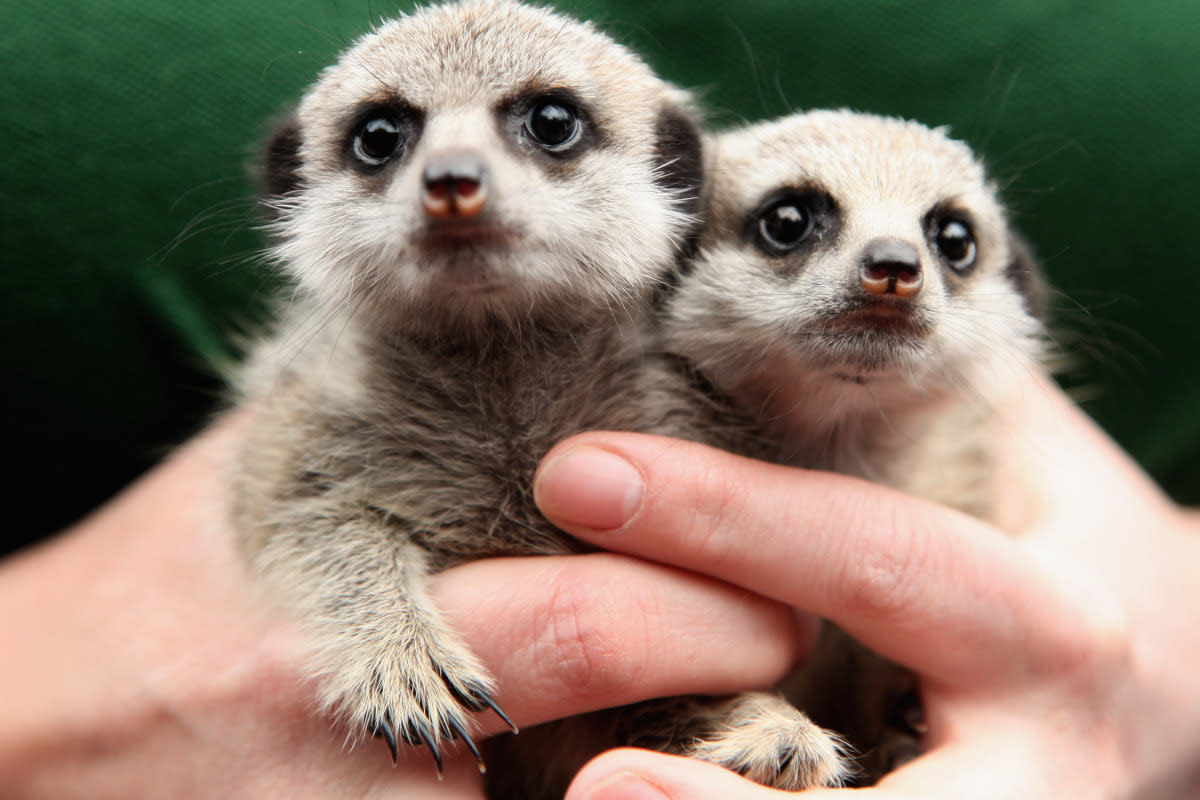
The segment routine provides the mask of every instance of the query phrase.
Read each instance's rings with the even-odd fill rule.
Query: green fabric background
[[[210,365],[229,352],[229,334],[251,320],[272,280],[254,259],[258,247],[247,167],[270,118],[284,110],[337,51],[395,5],[331,0],[266,1],[244,6],[227,0],[81,0],[37,5],[4,0],[0,8],[0,136],[3,268],[0,272],[0,331],[7,377],[2,395],[4,459],[18,474],[5,480],[10,546],[53,531],[99,502],[202,423],[220,393]],[[719,124],[767,117],[806,107],[847,106],[945,124],[977,148],[1006,185],[1005,197],[1063,295],[1056,303],[1061,341],[1077,362],[1067,382],[1084,394],[1087,409],[1181,501],[1200,503],[1200,337],[1195,309],[1200,282],[1194,182],[1200,174],[1200,3],[1183,0],[1020,0],[991,4],[928,0],[698,2],[694,0],[578,0],[563,7],[593,20],[644,55],[665,77],[701,92]]]

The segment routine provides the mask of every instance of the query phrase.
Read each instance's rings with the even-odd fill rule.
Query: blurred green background
[[[103,500],[203,423],[221,394],[210,363],[229,353],[229,334],[253,320],[273,280],[255,257],[260,247],[248,167],[268,125],[351,39],[407,4],[302,0],[244,5],[226,0],[76,0],[35,6],[6,0],[0,8],[0,136],[3,267],[0,278],[4,446],[11,473],[4,483],[9,517],[0,547],[12,547],[58,529]],[[1200,3],[1183,0],[1016,0],[992,5],[933,0],[761,0],[731,4],[701,0],[581,0],[559,4],[638,50],[668,79],[699,91],[720,125],[813,107],[846,106],[945,124],[983,154],[1061,295],[1055,302],[1060,339],[1077,363],[1064,380],[1081,393],[1087,409],[1181,501],[1200,504],[1200,338],[1195,307],[1200,289],[1200,227],[1195,221],[1194,183],[1200,175]]]

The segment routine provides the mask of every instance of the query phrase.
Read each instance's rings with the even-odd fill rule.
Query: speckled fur
[[[773,458],[785,464],[849,473],[987,518],[991,471],[988,413],[1020,371],[1038,369],[1044,346],[1038,312],[1040,280],[1024,245],[1012,234],[995,188],[967,145],[918,123],[845,111],[814,111],[716,136],[709,146],[708,223],[698,254],[664,314],[671,348],[691,359],[712,382],[755,418],[778,447]],[[911,736],[886,718],[904,695],[911,695],[911,681],[877,660],[836,631],[812,668],[792,686],[792,696],[821,723],[843,732],[865,754],[860,779],[869,782],[891,766]],[[919,255],[924,282],[913,306],[926,328],[921,335],[905,335],[857,323],[852,315],[864,294],[858,274],[867,243],[885,237],[910,243]],[[788,255],[769,254],[756,240],[755,213],[784,189],[829,199],[810,241]],[[970,220],[978,247],[975,269],[960,276],[943,263],[930,240],[929,215],[948,207]]]
[[[761,442],[754,426],[711,398],[681,358],[654,349],[654,299],[699,226],[700,142],[685,95],[656,78],[640,60],[590,27],[542,9],[488,0],[425,8],[362,39],[318,80],[266,150],[275,259],[297,284],[275,331],[254,345],[238,385],[259,416],[236,476],[236,522],[267,598],[307,623],[324,705],[344,719],[354,739],[384,724],[412,743],[461,738],[496,686],[462,640],[445,625],[427,593],[428,575],[468,559],[505,555],[567,553],[585,549],[542,518],[530,494],[534,469],[546,450],[572,433],[598,428],[660,432],[756,455]],[[557,723],[568,735],[495,737],[489,759],[492,797],[560,797],[571,774],[561,770],[607,747],[655,739],[653,725],[686,726],[673,712],[703,707],[705,721],[722,718],[714,702],[693,698],[609,712],[608,736],[597,739],[586,720]],[[418,198],[425,159],[451,146],[482,155],[489,173],[485,236],[435,246]],[[522,136],[521,104],[548,91],[568,93],[583,113],[588,145],[567,158],[548,156]],[[358,169],[350,152],[354,126],[370,103],[401,105],[420,118],[406,147],[382,170]],[[688,743],[658,736],[659,746],[678,752]]]

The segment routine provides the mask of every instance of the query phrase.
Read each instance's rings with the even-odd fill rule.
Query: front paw
[[[326,687],[327,702],[342,710],[356,728],[385,740],[394,764],[398,758],[398,742],[427,746],[437,765],[439,778],[443,770],[443,752],[445,741],[460,739],[473,754],[482,773],[485,765],[470,732],[472,725],[470,714],[490,708],[516,732],[515,727],[493,699],[493,681],[466,649],[415,647],[410,643],[409,648],[401,648],[367,661],[353,661],[341,673],[333,672]]]
[[[694,740],[687,749],[687,755],[728,768],[762,785],[789,791],[798,791],[806,788],[842,786],[852,773],[848,747],[840,737],[816,725],[805,715],[776,694],[748,693],[732,699],[713,720],[708,732]]]

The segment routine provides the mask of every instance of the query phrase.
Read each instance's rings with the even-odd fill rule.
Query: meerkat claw
[[[451,692],[459,703],[473,711],[480,711],[489,708],[509,727],[513,734],[519,733],[519,729],[508,716],[495,702],[488,691],[479,686],[471,686],[465,689],[458,686],[447,678],[446,673],[441,673],[442,678]]]
[[[450,720],[450,725],[457,737],[461,739],[474,756],[480,773],[486,773],[486,767],[481,754],[477,746],[469,734],[460,723],[454,720]]]
[[[391,760],[394,767],[398,761],[398,749],[395,734],[387,717],[385,716],[374,724],[372,731],[372,735],[376,737],[383,737],[390,752]]]
[[[493,711],[510,729],[514,735],[519,733],[519,729],[496,703],[489,696],[484,698],[485,705]]]
[[[440,782],[444,777],[444,766],[443,757],[435,737],[426,729],[423,726],[418,728],[418,734],[421,739],[428,747],[434,759],[437,770],[437,777]]]

